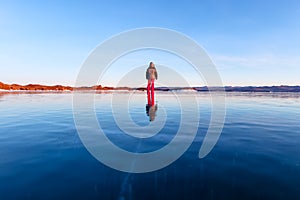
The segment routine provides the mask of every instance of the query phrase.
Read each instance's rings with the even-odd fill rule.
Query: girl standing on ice
[[[158,76],[157,71],[153,62],[150,62],[148,69],[147,67],[146,76],[147,81],[148,79],[147,92],[148,104],[149,106],[153,106],[154,104],[154,81],[157,80]]]

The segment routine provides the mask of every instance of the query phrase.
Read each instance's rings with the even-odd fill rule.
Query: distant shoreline
[[[129,91],[133,90],[144,91],[147,89],[144,87],[111,87],[99,85],[91,86],[75,87],[59,85],[47,86],[49,85],[31,84],[26,85],[12,84],[7,84],[0,82],[0,90],[5,91],[98,91],[125,90]],[[155,90],[158,91],[174,91],[187,90],[199,92],[216,91],[237,92],[300,92],[300,86],[288,86],[283,85],[279,86],[235,86],[213,87],[202,86],[196,87],[156,87]]]

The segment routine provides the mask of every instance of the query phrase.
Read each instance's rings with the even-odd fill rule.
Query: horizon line
[[[59,84],[50,84],[34,83],[22,84],[14,83],[8,84],[10,83],[5,83],[0,81],[0,86],[6,86],[4,85],[11,86],[23,86],[21,87],[30,86],[43,86],[52,87],[56,86],[69,87],[76,88],[91,87],[100,86],[104,88],[143,88],[145,87],[127,86],[120,86],[104,85],[100,84],[94,85],[87,86],[89,85],[75,86]],[[158,86],[155,88],[184,88],[203,87],[285,87],[291,87],[300,86],[300,84],[298,85],[281,84],[279,85],[228,85],[216,86],[198,85],[180,86]]]

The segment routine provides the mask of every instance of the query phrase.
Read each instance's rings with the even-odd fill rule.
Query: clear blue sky
[[[9,0],[0,2],[0,81],[8,83],[18,83],[22,84],[33,83],[73,85],[81,65],[92,50],[100,43],[111,36],[129,29],[144,27],[162,27],[176,30],[190,36],[203,46],[216,64],[225,85],[300,85],[300,1],[253,0],[219,1],[210,0],[186,1],[164,1],[160,0],[142,1],[62,1],[20,1]],[[114,84],[113,75],[104,84]],[[193,84],[199,84],[196,80]]]

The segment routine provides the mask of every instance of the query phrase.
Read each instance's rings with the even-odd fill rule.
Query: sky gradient
[[[173,29],[187,35],[192,38],[203,47],[216,65],[224,84],[238,86],[251,85],[255,86],[264,85],[300,85],[299,77],[300,71],[300,1],[257,0],[233,1],[216,1],[212,0],[188,1],[76,1],[20,1],[9,0],[0,2],[0,82],[26,84],[30,83],[74,85],[76,77],[83,62],[95,47],[111,36],[130,29],[146,27],[159,27]],[[145,61],[141,60],[134,64],[138,66],[145,64],[152,60],[161,64],[168,65],[169,56],[165,54],[145,51],[144,55]],[[113,76],[118,70],[110,72],[101,84],[106,85],[115,85],[119,76]],[[196,77],[191,77],[193,86],[204,83]],[[123,61],[129,65],[129,61],[135,58],[133,54]],[[174,61],[170,64],[176,70],[180,68],[180,64],[176,65]],[[187,72],[186,79],[190,76]],[[121,59],[118,64],[122,65]]]

